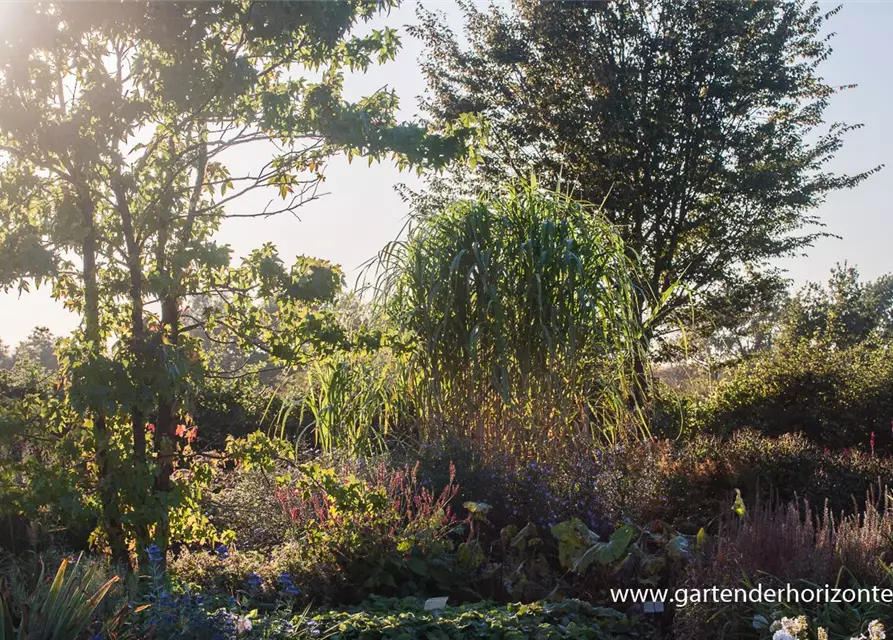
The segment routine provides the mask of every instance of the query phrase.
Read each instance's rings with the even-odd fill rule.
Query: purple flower
[[[284,573],[279,576],[277,581],[282,592],[291,596],[298,596],[302,591],[294,585],[290,576],[288,573]]]
[[[160,563],[162,559],[162,553],[158,545],[153,543],[147,547],[146,551],[148,559],[150,563],[155,564]]]

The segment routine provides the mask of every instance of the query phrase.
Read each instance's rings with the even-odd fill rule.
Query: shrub
[[[418,466],[392,469],[383,464],[369,471],[372,481],[365,482],[352,477],[342,478],[333,470],[313,465],[304,466],[294,485],[284,486],[280,491],[280,499],[287,504],[295,525],[295,537],[303,543],[299,557],[286,559],[292,572],[305,572],[307,566],[328,566],[347,591],[344,597],[359,599],[369,592],[407,594],[427,593],[435,585],[442,590],[457,589],[464,583],[462,568],[455,557],[455,542],[463,527],[449,504],[458,492],[453,468],[446,484],[439,491],[419,481]]]
[[[452,438],[439,443],[423,445],[416,455],[420,461],[421,476],[433,486],[441,486],[447,481],[444,460],[452,460],[461,483],[456,503],[480,499],[491,506],[488,517],[492,527],[488,530],[492,537],[505,526],[532,523],[545,530],[555,523],[575,517],[580,519],[589,527],[602,533],[611,532],[614,522],[625,517],[638,522],[666,515],[666,485],[659,473],[658,458],[663,455],[661,443],[649,441],[613,446],[556,447],[541,457],[524,459],[509,453],[487,454],[468,439]]]
[[[834,448],[859,446],[868,448],[874,434],[875,448],[889,450],[893,445],[891,422],[893,415],[893,361],[890,344],[870,340],[848,348],[835,348],[829,344],[803,340],[792,344],[786,344],[735,368],[729,377],[720,383],[716,391],[699,409],[698,419],[704,430],[725,435],[743,427],[751,427],[767,435],[779,435],[800,431],[812,441]]]
[[[283,402],[272,385],[263,385],[254,376],[231,379],[209,378],[205,379],[192,398],[192,406],[191,411],[194,423],[198,426],[198,445],[204,448],[223,449],[227,437],[231,436],[239,438],[244,437],[265,425],[271,425],[279,412]],[[298,431],[297,416],[292,416],[279,425],[284,434],[293,435]]]
[[[190,589],[195,589],[205,592],[220,592],[232,594],[248,589],[251,576],[261,572],[267,575],[266,585],[272,584],[272,569],[263,570],[269,563],[265,555],[251,551],[227,551],[227,553],[183,550],[174,560],[169,567],[171,576]],[[264,584],[257,585],[259,591]]]
[[[852,449],[835,452],[811,442],[800,434],[789,434],[779,437],[767,437],[754,430],[741,429],[728,438],[713,436],[698,436],[678,444],[665,441],[651,444],[661,452],[643,464],[658,466],[654,472],[661,478],[667,499],[663,514],[679,525],[686,519],[699,526],[727,510],[727,498],[737,487],[749,498],[772,495],[781,500],[793,500],[797,497],[806,498],[815,505],[822,506],[827,502],[832,512],[849,511],[857,506],[867,490],[877,484],[893,482],[893,459]]]
[[[461,590],[467,583],[468,566],[459,561],[457,552],[464,528],[450,505],[458,490],[452,471],[445,485],[436,489],[418,479],[418,466],[356,465],[363,467],[360,475],[309,462],[275,478],[275,485],[265,490],[278,506],[277,526],[282,525],[277,537],[285,541],[266,556],[233,552],[224,562],[206,553],[185,553],[174,564],[175,573],[184,581],[207,588],[237,590],[252,572],[259,574],[265,586],[275,585],[279,574],[287,574],[307,596],[325,600],[358,601],[370,593],[402,594]],[[277,533],[251,520],[248,529],[256,539]]]
[[[276,497],[275,477],[259,469],[237,469],[221,476],[221,484],[215,492],[206,495],[203,509],[218,530],[231,530],[241,550],[265,550],[285,542],[290,524],[289,519]]]

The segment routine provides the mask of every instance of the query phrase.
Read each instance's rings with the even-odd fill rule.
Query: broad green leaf
[[[594,561],[603,566],[610,565],[622,557],[628,548],[636,532],[635,526],[623,525],[612,534],[607,542],[598,542],[591,546],[576,562],[572,570],[577,573],[583,573]]]

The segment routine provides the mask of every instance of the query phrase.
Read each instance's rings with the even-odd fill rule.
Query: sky
[[[823,67],[824,78],[832,85],[857,84],[858,88],[838,94],[826,112],[828,122],[864,123],[863,129],[852,132],[828,169],[842,173],[856,173],[884,163],[891,165],[853,190],[831,194],[825,204],[816,211],[827,232],[841,237],[820,239],[807,255],[778,262],[798,287],[810,280],[825,280],[834,264],[847,262],[858,267],[863,278],[872,279],[893,270],[893,218],[889,204],[893,197],[893,123],[890,113],[893,96],[893,42],[888,31],[893,22],[893,1],[844,1],[843,9],[831,22],[834,52]],[[352,163],[338,157],[327,168],[323,197],[300,208],[299,219],[288,215],[265,219],[227,220],[217,239],[232,246],[236,258],[267,241],[274,241],[284,259],[301,254],[323,258],[342,265],[350,285],[356,280],[358,268],[400,233],[409,210],[393,187],[402,183],[418,188],[422,182],[413,174],[401,173],[388,162],[369,167],[363,159]],[[405,0],[403,5],[367,28],[398,27],[403,46],[395,61],[369,70],[368,74],[348,76],[346,83],[347,98],[358,98],[385,86],[396,91],[401,100],[399,118],[407,120],[417,116],[417,97],[426,90],[418,64],[422,46],[405,32],[405,26],[414,22],[416,2]],[[36,326],[46,326],[59,335],[76,327],[78,319],[52,300],[46,288],[25,294],[0,294],[0,340],[14,346]],[[461,31],[461,15],[452,0],[422,0],[427,7],[445,12],[456,33]],[[261,211],[271,196],[259,196],[239,202],[238,212]],[[248,165],[268,160],[265,150],[258,148],[239,157],[236,163]],[[821,3],[830,10],[838,3]]]

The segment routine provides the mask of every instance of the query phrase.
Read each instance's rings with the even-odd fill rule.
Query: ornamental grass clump
[[[436,439],[448,434],[473,437],[478,444],[525,455],[549,442],[569,441],[582,436],[618,441],[629,435],[647,435],[647,424],[630,413],[630,401],[638,395],[635,364],[645,362],[639,308],[647,294],[633,284],[636,265],[620,235],[597,208],[541,187],[533,180],[508,185],[498,193],[456,203],[442,210],[418,214],[405,241],[392,242],[381,254],[382,276],[376,283],[390,318],[407,334],[404,390],[418,415],[423,438]]]

